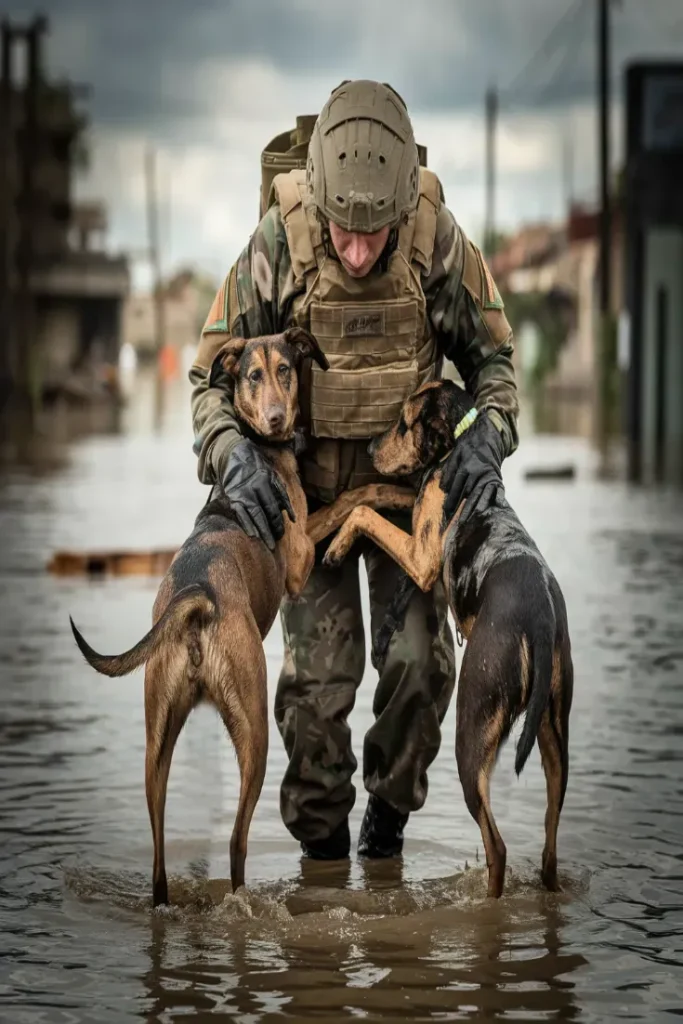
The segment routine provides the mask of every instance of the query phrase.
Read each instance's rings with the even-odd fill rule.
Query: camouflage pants
[[[359,543],[337,570],[320,566],[321,551],[301,599],[282,603],[281,615],[286,652],[275,699],[275,717],[289,760],[281,788],[281,815],[288,830],[297,840],[312,841],[326,838],[349,815],[357,795],[351,780],[357,766],[347,720],[364,673],[366,650],[359,581]],[[366,734],[363,749],[363,776],[365,788],[405,814],[423,806],[427,795],[427,770],[437,754],[441,743],[441,726],[453,693],[455,681],[455,659],[445,597],[440,585],[427,595],[417,590],[410,602],[403,630],[394,635],[373,700],[374,723]],[[380,626],[401,572],[393,560],[368,541],[364,549],[368,576],[372,634]],[[410,521],[394,519],[402,528],[410,530]]]

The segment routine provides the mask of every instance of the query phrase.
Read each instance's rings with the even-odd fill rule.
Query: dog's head
[[[257,434],[275,441],[288,440],[294,433],[298,412],[298,369],[305,358],[312,357],[325,371],[330,367],[314,336],[300,327],[292,327],[280,334],[249,339],[231,338],[221,350],[218,357],[224,369],[235,378],[234,406],[237,413]]]
[[[383,434],[373,439],[367,448],[375,468],[381,474],[391,476],[406,476],[434,465],[439,459],[454,447],[454,429],[472,407],[472,399],[465,390],[451,381],[441,380],[426,383],[417,389],[404,403],[397,422]]]

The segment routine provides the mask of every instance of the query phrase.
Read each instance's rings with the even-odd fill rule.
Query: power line
[[[588,96],[593,73],[588,71],[584,59],[580,56],[584,33],[592,34],[591,19],[583,16],[589,14],[593,18],[594,0],[576,0],[561,15],[536,51],[512,80],[500,93],[500,105],[503,109],[521,105],[536,107],[562,80],[568,68],[576,72],[573,83],[582,95]],[[647,38],[646,49],[653,47],[659,52],[666,52],[666,44],[677,43],[679,30],[683,28],[683,19],[667,23],[653,4],[646,12],[637,0],[609,0],[610,8],[617,8],[622,16],[639,32],[641,41],[645,32]],[[620,60],[616,59],[610,71],[610,84],[612,88],[620,89],[622,72]],[[612,45],[616,55],[620,49],[617,36]]]
[[[541,44],[528,61],[507,86],[501,90],[501,95],[507,99],[514,99],[515,94],[519,95],[520,91],[519,87],[530,71],[533,72],[538,70],[539,62],[543,57],[556,51],[558,45],[562,40],[565,29],[574,23],[587,0],[575,0],[554,24],[550,31]]]
[[[565,72],[570,65],[575,69],[579,63],[578,52],[580,48],[580,42],[585,35],[592,34],[592,25],[587,17],[581,17],[592,12],[592,5],[586,0],[579,4],[576,16],[565,38],[564,52],[557,51],[559,58],[554,69],[549,77],[537,83],[534,93],[527,95],[526,100],[535,106],[542,94],[546,94],[547,99],[554,88],[562,82]],[[579,66],[579,75],[581,75],[581,67]]]

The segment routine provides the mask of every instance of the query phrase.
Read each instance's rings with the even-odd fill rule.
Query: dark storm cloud
[[[45,0],[53,34],[47,48],[53,68],[94,86],[90,108],[97,121],[139,128],[148,124],[165,133],[215,115],[216,96],[207,97],[200,72],[209,64],[235,68],[248,61],[260,61],[294,78],[325,74],[331,88],[345,76],[368,75],[393,82],[414,110],[460,110],[480,107],[487,83],[494,81],[503,88],[517,79],[517,89],[503,99],[522,108],[580,101],[593,93],[595,0],[421,0],[421,4],[399,0],[287,0],[69,0]],[[680,54],[683,48],[683,21],[680,0],[649,0],[646,13],[641,0],[624,0],[614,11],[614,64],[617,83],[623,61],[637,52]],[[0,3],[0,7],[25,18],[36,13],[36,7],[25,0]],[[551,49],[532,60],[542,41],[559,21]]]

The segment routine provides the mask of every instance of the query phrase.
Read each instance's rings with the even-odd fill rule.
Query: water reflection
[[[286,938],[229,938],[217,944],[208,937],[205,925],[195,920],[175,936],[165,922],[153,921],[147,951],[149,966],[142,978],[147,997],[144,1004],[149,1020],[168,1019],[191,1008],[200,1022],[219,1009],[252,1020],[265,1020],[275,1011],[293,1020],[320,1016],[327,1020],[410,1014],[413,1019],[503,1019],[516,1014],[528,1019],[578,1019],[579,1011],[572,974],[588,962],[581,954],[566,949],[560,935],[568,919],[559,902],[534,893],[514,908],[481,906],[452,920],[452,910],[443,908],[411,918],[407,934],[401,935],[396,921],[385,918],[371,926],[350,919],[345,929],[328,921],[326,933],[308,923],[303,913]]]

